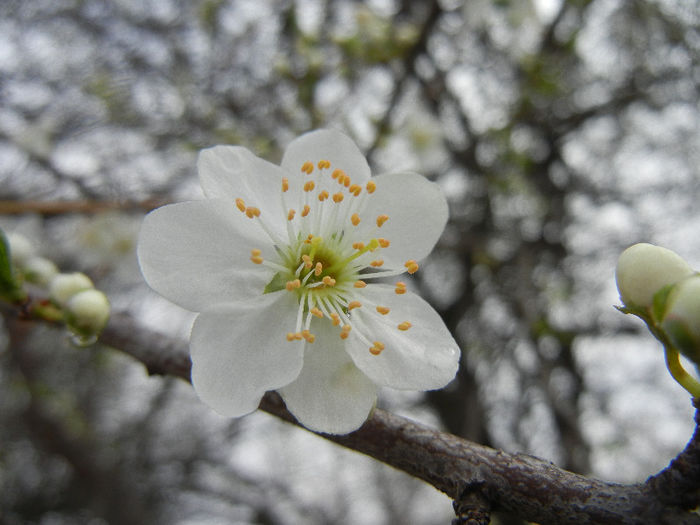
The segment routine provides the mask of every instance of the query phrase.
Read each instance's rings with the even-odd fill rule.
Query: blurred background
[[[240,144],[275,162],[289,141],[307,130],[325,126],[345,131],[365,150],[374,173],[410,168],[440,183],[450,202],[451,219],[435,252],[409,283],[438,309],[461,346],[464,355],[457,379],[443,391],[421,394],[382,391],[379,406],[490,446],[537,455],[573,471],[622,482],[641,481],[665,466],[691,436],[693,411],[688,396],[665,371],[662,352],[640,321],[615,311],[614,262],[623,248],[638,241],[662,244],[700,268],[700,6],[696,1],[676,0],[449,0],[424,2],[327,0],[5,0],[0,3],[0,228],[25,235],[64,271],[84,271],[109,295],[114,311],[127,311],[152,328],[186,339],[193,317],[158,297],[143,284],[133,251],[142,215],[158,204],[201,197],[195,170],[197,150],[216,144]],[[239,420],[223,420],[202,404],[183,380],[149,376],[141,365],[105,347],[73,347],[61,329],[6,322],[0,333],[0,522],[7,524],[446,524],[453,516],[449,499],[422,483],[260,412]],[[494,523],[518,524],[514,518],[500,514]]]

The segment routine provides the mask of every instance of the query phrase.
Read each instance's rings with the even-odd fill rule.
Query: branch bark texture
[[[641,484],[623,485],[589,478],[566,471],[549,462],[524,454],[511,454],[480,445],[421,425],[378,408],[361,428],[347,435],[320,435],[338,444],[365,454],[427,482],[453,499],[457,510],[477,495],[494,509],[507,510],[526,520],[544,525],[577,524],[666,524],[671,525],[700,524],[700,515],[690,511],[700,503],[700,434],[697,430],[684,451],[663,471]],[[129,316],[115,315],[102,334],[102,342],[128,354],[144,364],[149,373],[173,375],[189,381],[190,365],[187,344],[142,327]],[[267,393],[261,401],[260,408],[293,424],[298,424],[276,393]]]

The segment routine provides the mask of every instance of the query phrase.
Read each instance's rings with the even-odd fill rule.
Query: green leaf
[[[10,247],[9,242],[3,230],[0,228],[0,295],[5,297],[12,301],[20,299],[23,295],[21,287],[15,278],[12,266]]]
[[[275,292],[280,290],[285,289],[288,279],[288,275],[283,274],[282,272],[277,272],[273,277],[271,281],[265,286],[264,290],[264,294]]]

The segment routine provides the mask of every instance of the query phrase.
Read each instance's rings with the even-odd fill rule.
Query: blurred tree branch
[[[546,525],[563,523],[628,524],[651,523],[682,525],[700,523],[700,516],[690,512],[700,501],[700,433],[697,429],[684,451],[663,471],[641,484],[623,485],[592,479],[563,470],[548,462],[525,454],[510,454],[428,428],[377,408],[372,416],[359,430],[347,435],[320,435],[340,445],[363,453],[425,481],[454,499],[456,510],[462,506],[461,498],[477,492],[495,509],[507,510],[526,520]],[[102,343],[126,353],[144,364],[150,374],[172,375],[189,381],[190,367],[187,344],[141,326],[130,315],[120,314],[112,318],[102,334]],[[276,393],[267,393],[261,402],[260,408],[290,423],[297,424]],[[700,410],[695,421],[700,424]]]

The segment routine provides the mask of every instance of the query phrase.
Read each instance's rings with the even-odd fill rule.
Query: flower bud
[[[619,293],[624,304],[628,306],[648,308],[652,306],[654,296],[661,288],[673,284],[694,273],[691,267],[678,255],[674,252],[665,248],[646,243],[640,243],[627,248],[619,257],[616,269],[616,280]]]
[[[43,257],[36,256],[30,258],[26,263],[24,270],[25,280],[43,287],[46,287],[58,273],[58,269],[53,262]]]
[[[34,255],[35,251],[34,247],[26,237],[17,233],[10,233],[6,235],[9,245],[12,263],[19,268],[23,268],[28,260]]]
[[[700,275],[693,275],[676,284],[668,297],[666,314],[661,324],[662,328],[674,346],[682,353],[698,364],[700,363]]]
[[[66,306],[69,299],[79,292],[94,288],[92,281],[83,273],[78,272],[69,274],[57,274],[51,281],[49,289],[49,298],[62,307]]]
[[[95,289],[88,289],[77,293],[68,300],[66,308],[68,316],[68,323],[70,327],[80,333],[89,334],[95,334],[100,332],[105,325],[110,315],[110,305],[108,300],[104,293]]]

